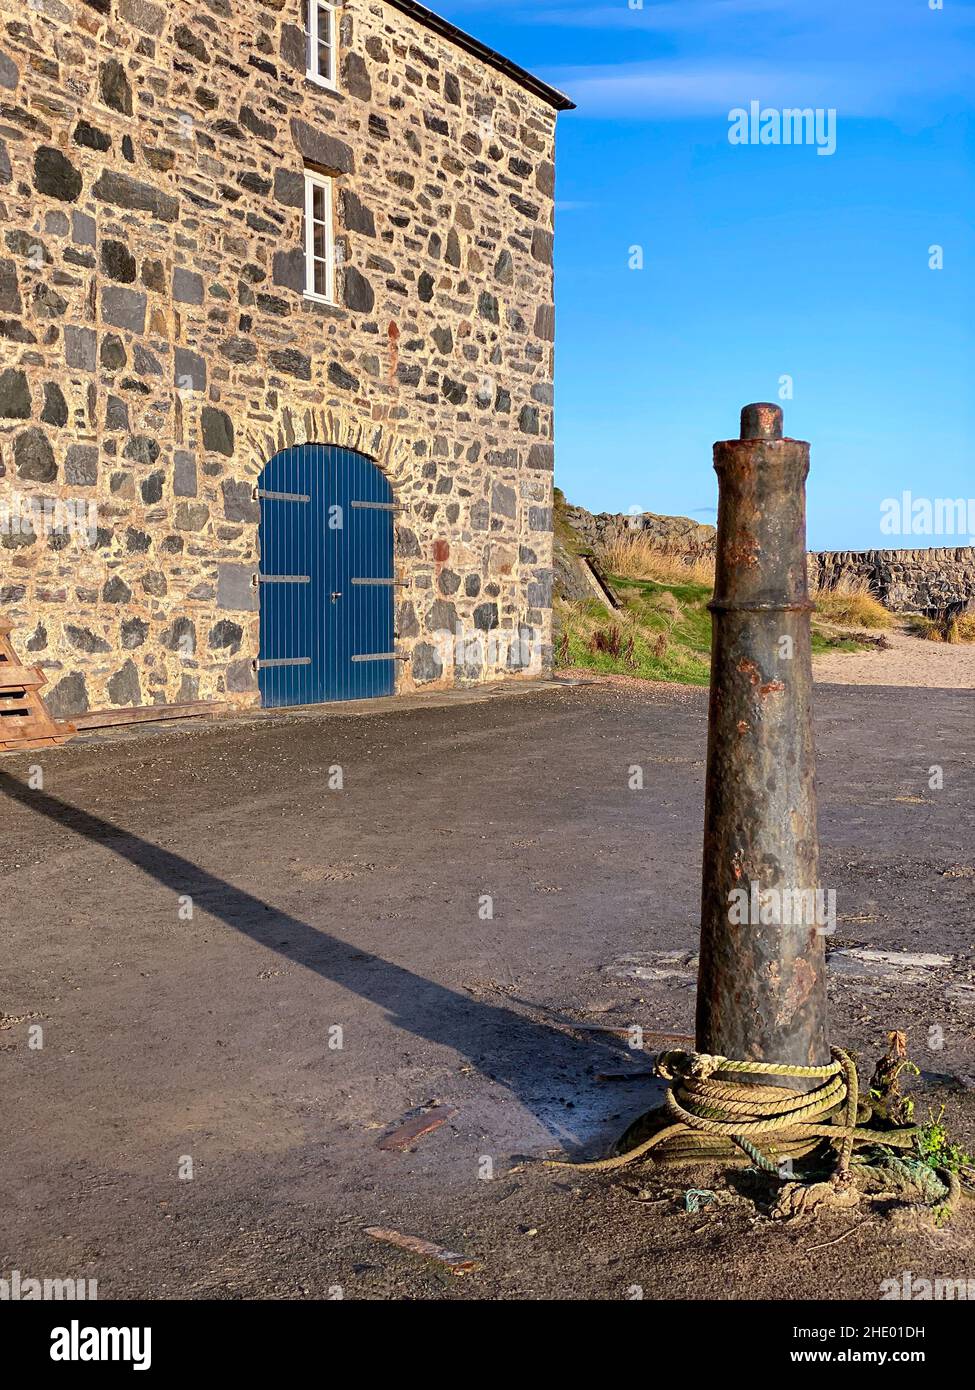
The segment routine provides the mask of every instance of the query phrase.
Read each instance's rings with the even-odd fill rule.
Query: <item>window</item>
[[[305,171],[305,219],[304,234],[305,256],[305,295],[322,302],[334,303],[335,278],[333,216],[333,180],[327,176]]]
[[[306,0],[308,7],[308,51],[307,76],[320,84],[332,89],[336,89],[337,5],[319,0]]]

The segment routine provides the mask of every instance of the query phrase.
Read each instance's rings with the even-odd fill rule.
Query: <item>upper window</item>
[[[333,212],[333,179],[307,170],[305,176],[305,208],[304,231],[305,267],[305,293],[307,297],[323,302],[335,303],[335,270]]]
[[[320,0],[308,0],[308,51],[307,76],[322,85],[335,89],[337,85],[337,5]]]

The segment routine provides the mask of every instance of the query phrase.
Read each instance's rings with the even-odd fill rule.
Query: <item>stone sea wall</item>
[[[868,583],[872,592],[893,612],[920,612],[933,615],[975,604],[975,547],[940,548],[923,549],[822,552],[809,553],[810,580],[828,588],[844,581]],[[716,528],[682,517],[670,517],[649,513],[633,515],[604,513],[593,514],[581,508],[566,504],[562,512],[575,533],[597,552],[622,536],[645,533],[653,543],[692,560],[714,557],[716,540]]]
[[[975,547],[880,550],[860,552],[823,552],[810,555],[810,575],[824,587],[833,587],[841,581],[866,581],[874,594],[891,610],[897,612],[921,612],[932,616],[975,604]]]

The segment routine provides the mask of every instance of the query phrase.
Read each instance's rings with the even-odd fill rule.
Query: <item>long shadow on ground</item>
[[[184,857],[156,846],[127,830],[0,772],[0,788],[8,798],[118,855],[175,893],[191,895],[195,904],[256,943],[386,1009],[393,1026],[464,1055],[486,1077],[507,1087],[566,1149],[585,1148],[591,1143],[593,1125],[586,1123],[587,1111],[606,1110],[607,1103],[587,1105],[582,1092],[591,1089],[594,1062],[604,1066],[608,1057],[633,1056],[620,1041],[583,1042],[562,1031],[502,1006],[477,1001],[371,953],[363,952],[210,873]],[[566,1101],[571,1098],[573,1120],[567,1121]]]

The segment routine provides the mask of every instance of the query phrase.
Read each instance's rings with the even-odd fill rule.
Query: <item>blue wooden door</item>
[[[281,451],[263,468],[257,489],[260,502],[260,627],[259,686],[265,708],[391,695],[395,690],[393,543],[393,498],[388,480],[370,459],[352,450],[322,445],[303,445]]]

